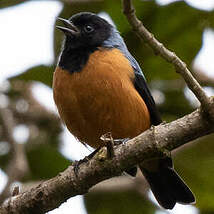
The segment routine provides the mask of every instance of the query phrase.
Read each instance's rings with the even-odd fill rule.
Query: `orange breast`
[[[60,115],[70,132],[82,142],[87,144],[95,148],[101,144],[100,136],[108,132],[111,132],[114,139],[119,138],[134,137],[150,127],[150,118],[148,110],[143,100],[133,86],[134,72],[129,62],[118,49],[105,50],[101,49],[91,54],[89,59],[83,70],[80,72],[69,73],[68,71],[63,70],[58,67],[54,73],[53,89],[54,91],[54,99]]]

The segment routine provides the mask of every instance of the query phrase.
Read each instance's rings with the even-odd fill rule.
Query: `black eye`
[[[84,29],[86,33],[90,33],[94,31],[94,28],[90,25],[86,25],[84,28]]]

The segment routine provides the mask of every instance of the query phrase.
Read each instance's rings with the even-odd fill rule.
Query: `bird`
[[[113,139],[122,139],[133,138],[151,127],[162,123],[162,119],[149,89],[144,75],[138,63],[130,53],[124,41],[116,27],[96,14],[89,12],[80,12],[72,16],[68,19],[58,18],[62,24],[55,26],[64,33],[64,38],[61,51],[53,77],[53,95],[60,117],[71,133],[82,143],[90,146],[96,149],[103,145],[103,141],[100,138],[103,134],[111,132]],[[191,204],[195,202],[195,197],[189,188],[174,170],[172,158],[167,156],[162,158],[147,161],[139,164],[141,170],[160,206],[166,209],[172,209],[176,203],[187,204]],[[129,174],[136,175],[136,165],[131,168],[126,170]]]

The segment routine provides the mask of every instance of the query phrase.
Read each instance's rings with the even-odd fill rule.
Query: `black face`
[[[102,45],[101,44],[110,36],[112,26],[106,21],[100,17],[92,13],[86,12],[82,12],[84,13],[79,13],[73,16],[68,20],[62,19],[58,19],[61,20],[65,26],[66,27],[57,26],[57,29],[58,28],[64,32],[66,36],[65,46],[67,46],[63,48],[74,49],[91,48],[95,48]]]

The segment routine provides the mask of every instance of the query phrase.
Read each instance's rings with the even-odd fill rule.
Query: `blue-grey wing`
[[[108,39],[103,42],[102,47],[111,48],[116,48],[120,50],[129,61],[135,73],[135,78],[134,85],[136,89],[144,101],[150,113],[151,121],[152,125],[157,125],[161,123],[162,121],[160,115],[153,98],[148,88],[145,78],[141,69],[139,65],[135,59],[130,53],[128,50],[124,41],[115,27],[112,27],[112,32]]]
[[[161,123],[162,121],[160,115],[160,114],[157,108],[154,100],[149,90],[143,73],[139,65],[133,56],[128,52],[127,54],[126,52],[126,56],[130,62],[133,68],[135,73],[135,77],[134,84],[135,88],[138,92],[144,101],[150,113],[151,121],[151,122],[153,125],[157,125]]]
[[[154,100],[149,90],[146,82],[144,77],[141,73],[137,72],[135,72],[135,76],[134,85],[136,89],[144,101],[147,106],[148,109],[150,114],[151,119],[151,123],[154,125],[157,125],[161,123],[162,121],[160,114],[157,108]]]

